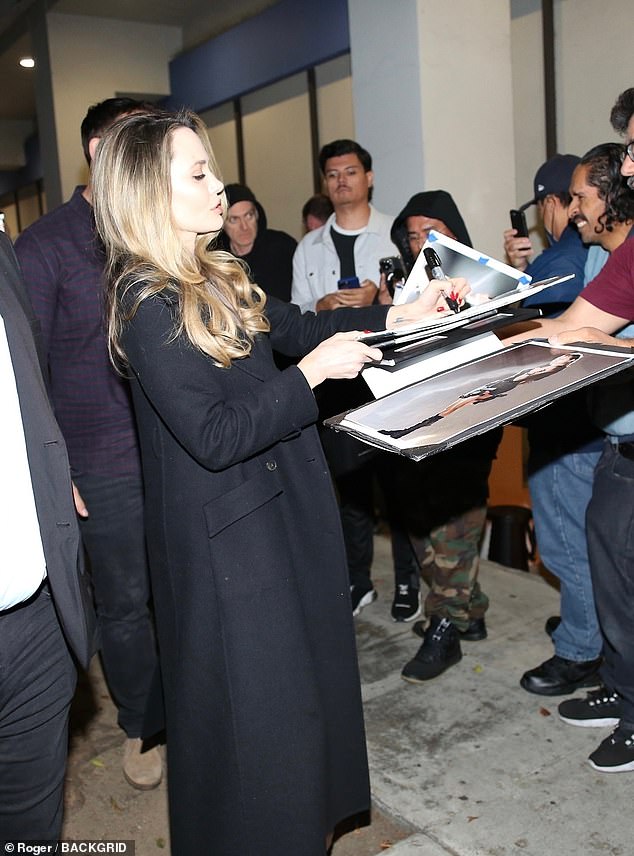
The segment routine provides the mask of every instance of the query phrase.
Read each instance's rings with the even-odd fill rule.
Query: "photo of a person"
[[[575,389],[611,374],[631,359],[628,355],[605,351],[600,353],[581,346],[572,348],[553,347],[546,342],[536,340],[505,348],[418,381],[332,420],[331,425],[351,431],[358,437],[419,460],[496,426],[507,423]]]
[[[582,358],[582,354],[577,352],[557,355],[547,362],[529,369],[524,369],[515,375],[487,383],[462,394],[453,402],[445,407],[442,411],[406,428],[398,429],[380,430],[379,433],[395,438],[400,438],[422,427],[428,427],[463,407],[489,401],[504,396],[521,384],[532,382],[562,371],[573,363]]]
[[[433,248],[440,260],[443,272],[450,277],[464,277],[469,283],[471,288],[466,307],[484,304],[493,299],[515,290],[529,287],[531,278],[523,276],[522,272],[487,256],[439,232],[430,231],[424,248]],[[423,254],[419,254],[407,280],[403,302],[407,302],[427,287],[431,274]]]

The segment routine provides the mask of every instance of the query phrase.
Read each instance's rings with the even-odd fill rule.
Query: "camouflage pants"
[[[470,620],[483,617],[489,604],[488,598],[482,591],[478,582],[480,542],[486,518],[487,506],[480,506],[468,510],[450,519],[445,523],[434,528],[424,537],[411,536],[412,545],[419,561],[421,577],[429,587],[424,606],[426,616],[437,615],[450,619],[460,631],[466,630]]]
[[[417,463],[395,457],[391,465],[401,496],[401,507],[407,511],[404,522],[420,566],[420,574],[430,588],[425,601],[425,614],[449,618],[460,630],[465,630],[470,620],[482,618],[488,606],[488,599],[482,592],[478,583],[480,545],[486,519],[489,474],[503,430],[499,428],[469,440],[430,458]]]

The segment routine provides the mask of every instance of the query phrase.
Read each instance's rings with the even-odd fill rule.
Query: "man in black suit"
[[[0,830],[1,839],[55,840],[61,832],[64,775],[67,752],[68,713],[76,682],[75,660],[86,666],[92,652],[94,623],[80,563],[79,539],[65,445],[48,400],[38,348],[38,329],[24,288],[10,240],[0,231],[0,442],[3,453],[3,477],[0,489]]]

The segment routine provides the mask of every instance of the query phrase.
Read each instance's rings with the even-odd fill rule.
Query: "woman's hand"
[[[463,304],[466,296],[471,290],[466,280],[460,277],[443,280],[431,280],[418,299],[411,303],[392,307],[388,312],[386,326],[390,328],[400,325],[416,323],[431,315],[436,318],[446,314],[452,314],[443,296],[443,290],[445,295],[458,301],[459,306]]]
[[[302,372],[311,388],[315,387],[327,379],[350,379],[356,377],[364,366],[371,362],[381,361],[382,353],[379,349],[367,346],[357,339],[363,334],[358,331],[338,333],[322,342],[312,351],[298,363],[298,367]]]

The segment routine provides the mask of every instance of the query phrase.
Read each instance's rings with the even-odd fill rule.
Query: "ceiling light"
[[[19,59],[19,65],[24,68],[34,68],[35,64],[35,60],[32,57],[26,56]]]

